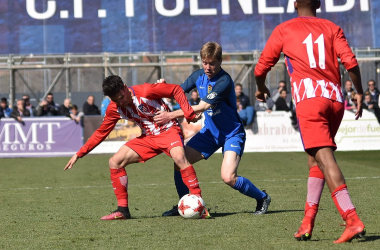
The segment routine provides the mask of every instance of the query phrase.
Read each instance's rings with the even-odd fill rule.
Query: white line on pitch
[[[52,189],[80,189],[101,188],[108,188],[112,185],[101,185],[99,186],[77,186],[57,187],[39,187],[33,188],[29,187],[21,188],[0,188],[0,190],[4,191],[5,190],[31,190]],[[164,183],[160,184],[156,183],[152,183],[150,184],[130,184],[129,186],[137,187],[144,186],[157,186],[174,185],[174,183]],[[305,181],[308,179],[284,179],[278,180],[274,179],[270,180],[269,179],[265,180],[254,180],[255,183],[262,181],[266,182],[287,181]],[[379,179],[380,177],[380,176],[375,176],[373,177],[348,177],[344,179],[353,180],[372,179]],[[224,183],[221,181],[216,181],[212,182],[200,182],[200,184],[217,184]]]

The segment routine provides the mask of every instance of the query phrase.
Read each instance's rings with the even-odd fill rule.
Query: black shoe
[[[180,215],[178,211],[178,205],[174,205],[172,209],[167,211],[162,214],[162,216],[178,216]]]
[[[132,218],[131,217],[130,212],[128,207],[124,207],[118,206],[117,212],[118,211],[120,211],[124,216],[125,217],[128,219]]]
[[[266,197],[260,200],[257,200],[257,202],[256,211],[252,214],[257,215],[261,215],[266,213],[271,202],[271,197],[267,194],[265,190],[261,190],[266,194]]]

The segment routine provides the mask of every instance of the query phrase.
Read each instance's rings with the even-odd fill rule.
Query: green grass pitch
[[[143,164],[134,164],[127,167],[129,179],[129,205],[133,219],[121,221],[101,221],[100,217],[114,210],[117,206],[109,177],[108,160],[111,155],[89,155],[78,161],[71,170],[62,171],[70,157],[52,158],[0,159],[0,249],[309,249],[380,249],[380,214],[378,209],[380,205],[380,151],[359,151],[355,152],[337,152],[336,157],[345,177],[352,200],[367,229],[366,239],[334,246],[333,241],[340,236],[344,228],[340,226],[342,221],[334,205],[326,185],[323,193],[312,239],[308,242],[297,242],[292,235],[298,228],[303,216],[308,171],[307,166],[307,158],[305,153],[245,153],[240,164],[238,174],[250,179],[258,188],[266,190],[273,198],[268,214],[261,216],[252,215],[256,202],[225,185],[220,177],[221,154],[215,154],[209,160],[200,162],[195,165],[205,201],[214,219],[208,220],[186,220],[180,217],[161,218],[162,212],[172,207],[178,200],[173,182],[173,173],[172,160],[165,155],[161,155]]]

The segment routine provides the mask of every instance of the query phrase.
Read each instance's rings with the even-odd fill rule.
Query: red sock
[[[344,221],[346,221],[349,217],[357,215],[356,210],[354,206],[351,201],[347,188],[347,184],[343,184],[335,189],[332,193],[331,195],[336,206],[338,210]]]
[[[318,166],[313,166],[315,167],[310,168],[309,172],[308,185],[307,194],[307,198],[305,206],[305,217],[309,217],[313,219],[315,219],[316,215],[318,211],[319,204],[325,181],[324,179],[324,175]]]
[[[118,206],[124,207],[128,207],[128,191],[127,193],[128,179],[127,174],[124,168],[119,168],[117,169],[110,169],[111,175],[111,181],[113,188],[115,194],[118,202]]]
[[[190,166],[184,169],[181,169],[180,172],[184,183],[188,188],[191,194],[201,195],[201,190],[199,187],[199,185],[196,173],[192,165],[190,165]]]

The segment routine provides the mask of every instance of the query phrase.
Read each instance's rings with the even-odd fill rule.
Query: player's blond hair
[[[221,62],[222,58],[222,48],[218,43],[214,42],[207,42],[207,43],[203,45],[200,51],[201,60],[202,59],[214,59],[214,58]]]

